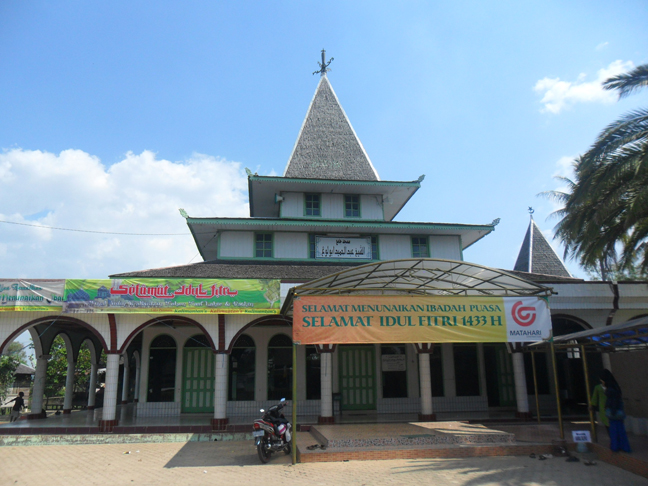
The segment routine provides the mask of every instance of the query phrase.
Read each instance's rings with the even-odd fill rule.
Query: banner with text
[[[137,313],[160,314],[176,313],[185,314],[278,314],[280,310],[280,281],[273,279],[235,279],[231,280],[209,279],[125,279],[121,280],[65,280],[64,313]]]
[[[370,260],[373,258],[372,253],[372,248],[371,237],[335,237],[315,236],[315,259],[329,259],[333,258],[348,259],[365,259]]]
[[[551,331],[551,319],[547,301],[536,297],[481,297],[409,296],[299,296],[294,299],[293,341],[302,344],[404,343],[445,342],[449,343],[472,342],[531,342],[549,338]]]
[[[0,311],[42,311],[49,312],[53,311],[58,312],[62,310],[65,280],[59,279],[30,279],[26,280],[16,279],[0,279]]]

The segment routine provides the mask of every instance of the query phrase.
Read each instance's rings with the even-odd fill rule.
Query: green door
[[[193,413],[202,413],[213,412],[214,408],[214,355],[211,350],[204,348],[184,348],[184,359],[182,389],[182,412]]]
[[[497,371],[500,401],[500,406],[508,407],[516,405],[515,387],[514,374],[511,357],[505,345],[497,346],[496,356],[497,362]]]
[[[339,366],[340,388],[342,396],[342,410],[376,410],[375,352],[373,346],[340,346],[339,351]]]

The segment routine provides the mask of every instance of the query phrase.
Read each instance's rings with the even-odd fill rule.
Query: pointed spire
[[[322,76],[310,105],[284,173],[284,177],[297,178],[347,180],[379,180],[379,177],[345,113],[327,77]]]
[[[546,239],[533,219],[533,209],[529,207],[530,218],[530,222],[513,270],[531,273],[564,277],[571,277],[571,275],[562,261]]]

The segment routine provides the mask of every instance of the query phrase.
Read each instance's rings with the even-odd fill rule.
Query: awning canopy
[[[292,315],[293,296],[318,295],[401,295],[405,294],[422,295],[503,297],[508,296],[526,296],[549,297],[553,290],[504,271],[466,262],[450,260],[417,258],[410,259],[382,261],[351,268],[295,287],[289,293],[282,310],[283,315]]]
[[[622,323],[602,328],[592,329],[566,335],[554,338],[554,343],[563,347],[569,347],[569,345],[584,345],[604,352],[619,351],[631,351],[648,349],[648,317],[642,317]]]

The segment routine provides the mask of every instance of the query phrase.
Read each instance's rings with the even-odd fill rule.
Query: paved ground
[[[250,441],[229,441],[231,442],[95,445],[8,447],[0,447],[0,485],[52,486],[77,484],[90,485],[162,485],[181,484],[202,485],[227,484],[227,486],[259,484],[304,485],[409,485],[418,483],[480,486],[495,485],[518,486],[551,485],[588,486],[596,485],[623,486],[646,485],[648,480],[600,462],[595,466],[585,466],[581,463],[567,463],[563,457],[542,461],[525,457],[511,457],[372,461],[357,461],[290,465],[290,456],[276,455],[268,465],[259,465],[254,447]]]

